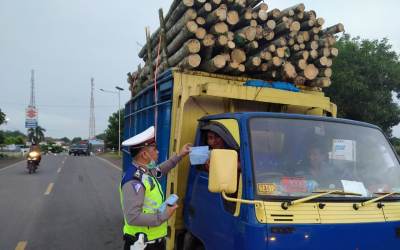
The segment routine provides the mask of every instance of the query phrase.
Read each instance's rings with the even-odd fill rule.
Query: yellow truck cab
[[[207,146],[206,127],[212,123],[225,131],[225,140],[232,140],[240,147],[211,150],[209,171],[202,165],[192,165],[188,159],[181,162],[162,182],[167,195],[174,193],[181,197],[177,214],[170,219],[167,241],[167,249],[361,249],[397,249],[400,245],[400,166],[396,154],[380,129],[374,125],[336,118],[336,107],[320,89],[292,85],[288,83],[271,83],[246,78],[171,69],[158,77],[156,101],[153,84],[134,95],[125,108],[124,138],[128,138],[141,132],[149,126],[156,124],[160,161],[165,160],[187,142],[192,142],[196,146]],[[132,167],[128,150],[124,152],[124,171]]]

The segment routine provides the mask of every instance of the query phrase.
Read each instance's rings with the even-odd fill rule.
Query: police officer
[[[173,214],[177,208],[177,205],[169,206],[161,213],[158,209],[165,200],[165,197],[158,179],[167,174],[171,169],[175,167],[180,160],[190,152],[190,144],[185,144],[179,154],[172,157],[160,165],[156,165],[158,158],[158,152],[155,141],[155,130],[153,126],[143,132],[123,142],[122,146],[129,146],[132,158],[132,167],[125,170],[120,187],[121,201],[125,224],[123,230],[125,243],[124,250],[135,249],[165,249],[165,237],[167,234],[167,221]]]

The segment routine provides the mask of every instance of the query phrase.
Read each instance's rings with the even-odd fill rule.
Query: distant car
[[[80,156],[89,156],[90,154],[89,148],[88,144],[75,144],[71,146],[69,150],[69,155]]]

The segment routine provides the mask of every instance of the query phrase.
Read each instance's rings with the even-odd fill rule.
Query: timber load
[[[306,10],[305,5],[301,3],[282,10],[278,9],[270,9],[268,5],[261,0],[173,0],[169,12],[164,16],[162,9],[159,10],[160,27],[152,34],[146,28],[146,43],[139,53],[139,57],[143,59],[144,66],[139,65],[136,71],[128,74],[128,79],[133,93],[143,88],[145,83],[164,71],[171,67],[237,76],[242,76],[270,81],[284,81],[299,85],[322,88],[330,86],[332,73],[331,67],[333,59],[338,56],[338,49],[334,47],[336,40],[335,34],[344,32],[344,27],[341,23],[324,28],[325,20],[312,10]]]

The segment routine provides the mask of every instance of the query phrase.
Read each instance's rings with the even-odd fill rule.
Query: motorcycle
[[[28,153],[27,162],[27,167],[29,174],[35,173],[38,168],[40,161],[40,153],[39,153],[35,151],[32,151]]]

